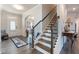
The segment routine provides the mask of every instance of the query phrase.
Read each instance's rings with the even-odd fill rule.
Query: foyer
[[[78,17],[79,15],[79,11],[78,11],[79,9],[78,4],[56,4],[58,5],[54,4],[24,4],[16,5],[8,4],[4,4],[6,5],[2,5],[1,14],[1,53],[4,54],[78,54],[79,52],[79,46],[78,48],[79,40],[79,19],[78,21],[79,17]],[[65,36],[63,36],[63,32],[64,33],[68,34]],[[72,34],[73,34],[73,36],[69,36]]]

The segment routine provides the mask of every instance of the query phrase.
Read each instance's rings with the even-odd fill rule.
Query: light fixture
[[[34,16],[32,16],[31,19],[34,20]]]
[[[29,19],[34,20],[36,18],[33,16],[29,15]]]
[[[19,5],[15,4],[17,5],[14,5],[12,6],[18,10],[23,10],[25,8],[23,6]]]
[[[75,9],[77,8],[73,8],[73,11],[77,10]]]

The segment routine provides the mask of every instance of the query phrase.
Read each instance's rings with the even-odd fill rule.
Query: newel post
[[[51,25],[51,49],[50,53],[53,54],[53,32],[52,23]]]
[[[34,27],[32,27],[32,48],[34,48]]]

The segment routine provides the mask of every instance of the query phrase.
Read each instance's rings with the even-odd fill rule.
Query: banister
[[[34,28],[38,26],[38,24],[39,24],[44,21],[51,12],[55,10],[54,9],[57,7],[54,7],[43,19],[39,21],[36,25],[32,27],[32,48],[34,48],[34,38],[35,40],[34,35]],[[56,15],[55,13],[54,17]]]
[[[45,17],[41,20],[34,26],[32,27],[34,28],[39,24],[46,19],[46,17],[57,7],[54,7]]]
[[[51,49],[50,53],[53,54],[54,50],[53,52],[54,45],[53,42],[54,44],[53,40],[54,42],[53,37],[53,26],[55,25],[56,21],[55,21],[53,25],[52,23],[50,29],[51,27]],[[56,15],[55,14],[55,16],[56,16]],[[54,20],[54,17],[53,18]]]

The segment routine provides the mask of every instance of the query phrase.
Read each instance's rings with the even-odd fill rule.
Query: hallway
[[[68,47],[67,46],[69,45],[65,44],[63,49],[61,50],[60,54],[79,54],[79,35],[78,33],[77,39],[74,41],[72,49],[72,53],[68,52]]]
[[[28,46],[27,45],[23,47],[19,48],[16,48],[15,44],[16,45],[20,45],[15,42],[17,41],[21,43],[23,39],[24,41],[25,43],[26,41],[24,39],[26,38],[20,38],[21,40],[16,39],[14,40],[15,46],[13,43],[11,40],[11,39],[6,40],[1,43],[2,45],[2,54],[43,54],[41,53],[46,54],[51,54],[49,53],[53,54],[78,54],[79,52],[79,46],[78,48],[79,42],[79,16],[78,9],[79,9],[78,7],[79,5],[75,5],[71,4],[73,5],[67,4],[69,5],[38,5],[34,8],[32,7],[33,9],[28,10],[28,14],[27,12],[24,13],[23,11],[23,14],[19,15],[11,13],[10,14],[11,15],[14,15],[12,16],[11,16],[10,17],[8,12],[3,10],[2,13],[3,17],[2,18],[3,22],[2,20],[2,25],[1,27],[3,28],[0,28],[4,31],[1,33],[5,33],[6,30],[6,32],[9,36],[10,37],[17,36],[21,36],[26,37],[26,34],[29,38],[28,39],[28,43],[32,45],[32,48],[28,48]],[[73,47],[72,51],[73,49],[72,53],[70,51],[72,50],[68,51],[68,48],[71,48],[71,44],[70,43],[74,40],[67,42],[66,43],[67,38],[66,37],[63,41],[63,32],[66,33],[68,37],[70,36],[71,38],[70,37],[70,41],[71,39],[72,38],[75,36],[72,36],[68,35],[69,34],[71,34],[75,35],[71,32],[78,33],[78,36],[76,40],[75,39],[73,45],[72,49]],[[29,15],[28,16],[29,12],[34,12],[29,14],[31,15]],[[26,29],[30,31],[28,31],[29,33],[26,32]],[[16,17],[19,17],[15,19],[15,17],[14,16],[17,15]],[[14,28],[13,30],[13,28],[11,24],[13,24]],[[18,31],[16,27],[16,26],[18,26]],[[28,29],[32,29],[34,31],[32,31]],[[7,24],[7,23],[12,23],[8,25]],[[5,15],[8,15],[8,16],[5,17]],[[14,18],[14,22],[12,22],[13,20]],[[8,31],[8,29],[10,30],[12,31]],[[65,44],[64,46],[63,48],[63,44]],[[50,10],[47,10],[48,9],[50,8]],[[3,21],[7,20],[6,21],[6,22]],[[27,35],[28,33],[29,35],[29,36]],[[36,12],[37,10],[37,14]],[[48,11],[48,13],[46,12]],[[18,22],[19,20],[19,24]],[[29,25],[30,23],[30,27]],[[30,20],[32,21],[29,21]],[[31,41],[33,42],[30,42]]]

